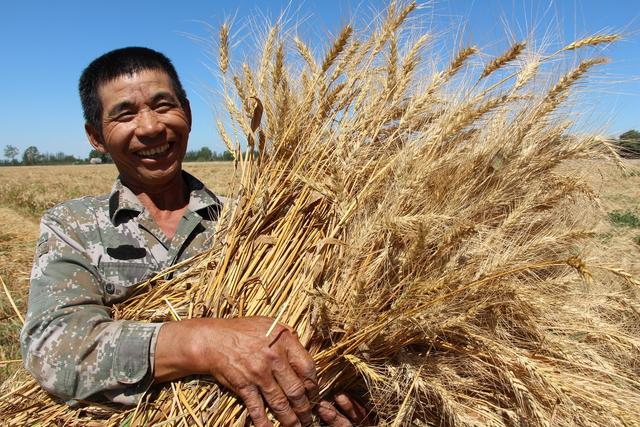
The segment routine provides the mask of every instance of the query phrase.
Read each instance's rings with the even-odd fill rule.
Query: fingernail
[[[327,418],[332,416],[336,413],[335,408],[334,408],[330,406],[319,405],[317,409],[317,414],[322,418]]]
[[[330,410],[334,410],[334,407],[329,401],[323,400],[318,403],[318,407],[321,409]]]
[[[337,393],[339,394],[334,395],[334,399],[336,402],[341,401],[339,402],[345,403],[349,401],[349,399],[346,394],[342,393]]]

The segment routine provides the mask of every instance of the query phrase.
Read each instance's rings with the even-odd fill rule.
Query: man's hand
[[[248,317],[231,319],[192,319],[179,322],[169,322],[162,326],[158,337],[155,356],[154,381],[161,382],[195,374],[210,374],[223,385],[237,394],[244,402],[254,423],[258,427],[271,425],[265,413],[265,403],[283,426],[307,425],[312,422],[311,408],[318,400],[318,389],[315,368],[312,358],[300,343],[294,331],[278,323],[267,338],[266,333],[273,323],[273,319],[265,317]]]
[[[375,424],[372,414],[370,413],[354,399],[344,393],[339,393],[334,396],[335,405],[328,401],[323,400],[316,406],[315,411],[322,420],[331,427],[350,427],[354,425],[361,426],[371,426]]]

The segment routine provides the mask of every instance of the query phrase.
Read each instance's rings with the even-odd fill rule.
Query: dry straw
[[[346,26],[319,62],[301,40],[289,40],[276,26],[269,32],[256,69],[244,63],[234,79],[226,78],[228,111],[253,144],[256,136],[262,140],[257,158],[252,151],[236,159],[241,172],[235,201],[224,208],[213,249],[191,261],[183,273],[171,281],[155,280],[140,286],[138,296],[114,309],[114,317],[155,321],[204,316],[277,316],[293,327],[316,360],[323,393],[344,388],[361,397],[384,425],[639,425],[640,389],[637,364],[639,347],[637,283],[620,270],[595,268],[579,250],[590,235],[583,212],[593,207],[592,195],[585,185],[556,168],[568,159],[600,156],[605,150],[598,138],[568,136],[566,122],[551,115],[569,95],[573,84],[600,60],[585,60],[536,97],[526,96],[508,79],[488,89],[469,89],[457,75],[476,48],[462,49],[442,71],[425,77],[419,56],[430,37],[422,36],[403,50],[405,21],[415,5],[392,5],[379,27],[363,35]],[[192,378],[151,389],[135,410],[93,405],[75,411],[52,399],[32,381],[17,378],[1,392],[0,410],[5,424],[102,423],[109,425],[244,425],[248,416],[240,401],[207,378]],[[240,113],[248,96],[256,96],[254,121]],[[512,46],[509,58],[517,56],[525,46]],[[220,69],[227,69],[228,55],[224,49]],[[265,110],[258,130],[254,128],[261,110]]]

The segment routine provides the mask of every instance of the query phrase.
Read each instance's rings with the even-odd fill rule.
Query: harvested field
[[[15,311],[7,294],[7,290],[19,311],[24,317],[28,292],[28,282],[38,231],[37,222],[26,216],[7,207],[0,207],[0,270],[0,279],[7,289],[0,289],[0,383],[22,363],[15,361],[20,359],[18,336],[22,323]]]
[[[87,195],[108,193],[117,175],[117,170],[113,164],[99,165],[32,166],[6,167],[0,168],[0,205],[16,209],[33,217],[39,218],[45,210],[65,200]],[[201,163],[184,163],[184,169],[198,177],[217,194],[224,195],[228,194],[228,186],[232,177],[233,167],[232,162],[203,162]]]
[[[600,204],[601,214],[594,229],[597,235],[598,248],[594,250],[594,256],[600,260],[608,262],[633,274],[640,278],[640,223],[634,221],[634,217],[640,219],[640,159],[623,160],[624,170],[620,170],[616,165],[595,161],[584,161],[572,163],[565,166],[574,171],[594,189]],[[622,220],[616,219],[622,216]]]

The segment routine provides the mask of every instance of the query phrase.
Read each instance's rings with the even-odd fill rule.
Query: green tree
[[[211,150],[207,147],[202,147],[199,151],[197,155],[197,160],[200,161],[211,161],[213,157],[213,154]]]
[[[17,157],[19,153],[19,149],[16,147],[11,145],[7,145],[4,150],[4,157],[13,161]]]
[[[630,130],[620,135],[619,139],[622,140],[636,140],[640,141],[640,132],[636,130]]]
[[[40,154],[38,148],[34,146],[29,146],[28,148],[24,150],[22,158],[23,158],[23,163],[27,165],[31,165],[37,163],[40,159]]]
[[[640,132],[636,130],[630,130],[622,134],[621,134],[617,142],[619,154],[623,157],[632,158],[636,158],[640,157]]]
[[[197,156],[197,152],[192,150],[186,152],[184,159],[185,162],[191,162],[196,161]]]

